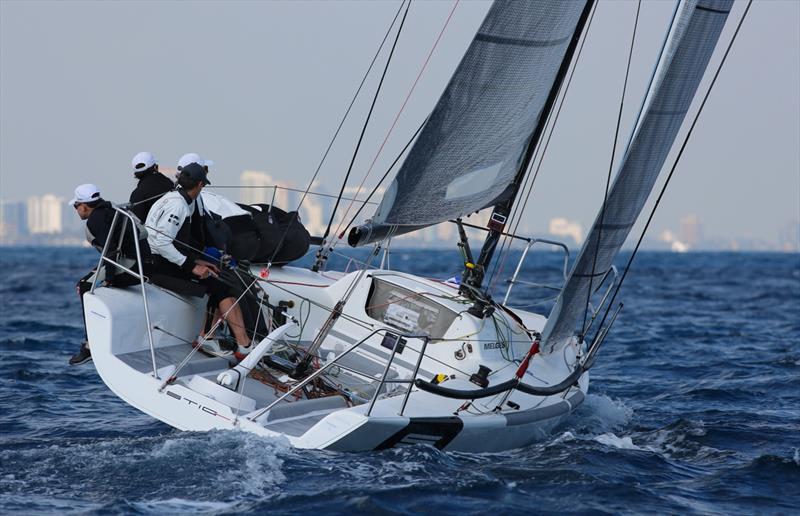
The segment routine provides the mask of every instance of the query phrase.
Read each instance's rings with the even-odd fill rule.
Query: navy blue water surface
[[[104,386],[91,364],[71,368],[66,362],[82,338],[82,323],[73,283],[98,259],[93,249],[5,249],[0,249],[2,311],[0,317],[0,513],[283,513],[414,513],[461,514],[527,512],[722,514],[798,513],[800,497],[800,254],[696,254],[640,253],[620,295],[626,305],[598,357],[587,401],[545,440],[523,449],[494,454],[451,453],[421,446],[370,453],[347,454],[290,449],[284,442],[237,432],[185,433],[174,430],[126,405]],[[458,272],[455,252],[396,251],[391,259],[393,267],[443,279]],[[557,254],[540,252],[531,255],[525,278],[556,280],[559,260]],[[512,294],[515,304],[533,304],[536,292],[520,288]]]

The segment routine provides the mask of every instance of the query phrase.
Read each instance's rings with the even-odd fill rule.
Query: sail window
[[[486,191],[492,188],[504,163],[500,162],[493,165],[467,173],[455,179],[447,185],[445,197],[448,200],[476,195]]]
[[[442,338],[455,319],[456,313],[420,294],[380,279],[373,279],[372,291],[366,303],[365,310],[368,316],[377,321],[392,327],[406,334],[427,335],[433,338]]]

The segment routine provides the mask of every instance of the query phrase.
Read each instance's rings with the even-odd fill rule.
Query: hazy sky
[[[173,167],[182,153],[197,152],[216,161],[211,174],[215,184],[235,185],[243,169],[265,170],[277,178],[302,186],[311,176],[400,2],[126,2],[0,1],[0,198],[15,200],[51,191],[69,199],[76,184],[94,181],[109,200],[125,201],[133,184],[128,162],[138,150],[152,150],[164,166]],[[665,228],[677,229],[681,216],[694,213],[702,219],[707,236],[775,239],[781,229],[800,215],[800,1],[756,0],[753,5],[656,217],[653,234]],[[562,216],[590,225],[601,202],[635,10],[636,2],[601,0],[588,39],[525,218],[531,228],[542,230],[551,217]],[[413,3],[351,182],[360,183],[455,2],[420,1]],[[462,0],[370,177],[378,178],[435,103],[489,6],[483,2]],[[674,6],[673,1],[643,1],[621,139],[627,138]],[[329,190],[338,189],[378,79],[376,73],[323,169],[321,180]],[[720,42],[725,46],[745,6],[737,1]]]

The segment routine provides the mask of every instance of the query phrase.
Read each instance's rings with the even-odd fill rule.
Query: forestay
[[[605,206],[598,215],[561,293],[549,317],[543,332],[543,351],[550,352],[561,348],[572,336],[585,310],[590,283],[596,285],[602,275],[608,270],[637,219],[667,157],[709,62],[732,4],[732,0],[690,0],[683,3],[676,18],[669,43],[663,54],[647,98],[646,107],[609,193]]]
[[[511,184],[520,167],[525,150],[540,117],[548,115],[542,111],[586,2],[564,2],[560,0],[534,1],[498,1],[493,5],[395,179],[388,189],[371,221],[352,230],[348,239],[351,245],[360,245],[381,239],[390,234],[405,233],[495,205],[511,193]]]

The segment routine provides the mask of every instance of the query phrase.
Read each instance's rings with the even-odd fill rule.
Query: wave
[[[242,432],[220,431],[204,433],[176,433],[151,437],[127,437],[107,439],[69,440],[61,444],[0,451],[0,460],[6,469],[16,470],[15,474],[0,478],[0,491],[13,495],[76,498],[97,502],[121,499],[143,501],[182,499],[224,503],[249,498],[264,498],[278,495],[285,480],[282,455],[289,449],[288,442],[278,439],[269,439]],[[78,493],[75,486],[81,486]]]

